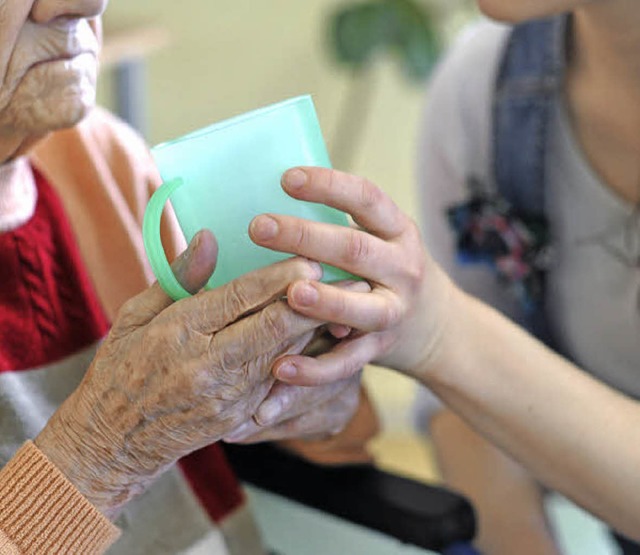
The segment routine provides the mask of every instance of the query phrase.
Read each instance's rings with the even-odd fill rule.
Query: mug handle
[[[154,192],[147,205],[144,216],[142,230],[144,247],[152,269],[162,288],[173,300],[179,300],[192,296],[189,292],[184,289],[175,276],[167,259],[161,240],[160,225],[162,213],[165,205],[174,191],[184,185],[183,179],[177,178],[164,183]]]

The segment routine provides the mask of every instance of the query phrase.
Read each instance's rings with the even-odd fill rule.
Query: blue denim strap
[[[513,27],[500,60],[493,95],[493,183],[484,183],[468,175],[469,199],[448,209],[447,216],[456,236],[458,259],[464,263],[487,262],[520,302],[523,309],[518,321],[547,344],[554,346],[544,310],[546,272],[549,265],[549,231],[545,216],[545,172],[548,128],[554,102],[563,85],[565,69],[567,29],[569,14],[526,23]]]
[[[495,89],[493,111],[493,156],[495,184],[498,194],[510,204],[515,214],[546,229],[545,206],[547,132],[554,99],[562,88],[565,71],[567,27],[570,15],[564,15],[528,22],[514,27],[508,40],[499,69]],[[551,332],[544,307],[544,276],[542,276],[542,301],[524,311],[522,324],[532,333],[549,346],[558,348]]]
[[[497,77],[494,100],[494,173],[497,190],[519,214],[532,217],[544,217],[544,207],[546,136],[553,98],[561,87],[564,75],[566,30],[568,14],[552,18],[539,20],[515,26],[508,41]]]

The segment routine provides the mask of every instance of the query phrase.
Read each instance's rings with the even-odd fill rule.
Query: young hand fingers
[[[331,169],[316,167],[298,167],[290,170],[284,174],[282,181],[283,189],[294,198],[328,205],[350,214],[356,223],[370,232],[386,240],[395,238],[402,233],[408,223],[408,218],[391,199],[391,198],[378,187],[366,179]]]
[[[330,351],[315,358],[298,355],[290,355],[280,358],[273,366],[273,372],[276,378],[284,382],[301,386],[316,386],[346,379],[354,375],[367,364],[374,360],[385,347],[381,342],[384,340],[381,334],[370,333],[359,337],[342,341]]]
[[[370,293],[365,293],[337,288],[329,284],[308,280],[294,282],[288,289],[287,301],[291,307],[298,312],[314,319],[325,321],[363,331],[379,331],[390,327],[400,320],[402,313],[399,299],[391,292],[384,290],[377,290]]]
[[[335,266],[371,281],[380,282],[391,274],[399,273],[392,267],[402,263],[397,254],[397,245],[385,241],[364,231],[348,227],[310,221],[286,215],[265,214],[256,217],[250,224],[249,233],[252,240],[258,245],[275,250],[294,254]]]

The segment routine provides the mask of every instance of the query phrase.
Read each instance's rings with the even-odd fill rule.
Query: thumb
[[[171,265],[175,275],[179,282],[189,293],[194,294],[198,292],[207,282],[211,276],[215,268],[218,252],[218,247],[216,239],[211,231],[205,229],[198,232],[189,244],[187,248]]]
[[[191,241],[185,251],[175,259],[171,266],[176,277],[182,286],[189,292],[194,294],[202,288],[211,276],[215,268],[218,252],[218,246],[215,237],[211,231],[205,229],[198,232]],[[174,302],[164,291],[157,281],[152,286],[126,303],[120,316],[125,316],[127,325],[140,326],[146,324]]]

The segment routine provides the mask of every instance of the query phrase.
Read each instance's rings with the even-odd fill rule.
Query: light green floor
[[[402,544],[388,537],[338,519],[289,501],[252,487],[247,487],[250,500],[265,541],[272,550],[280,555],[436,555],[431,552]],[[552,496],[550,504],[550,514],[557,525],[558,538],[564,555],[617,555],[617,551],[609,541],[604,526],[563,498]]]
[[[618,549],[610,541],[606,527],[600,522],[565,499],[558,496],[553,496],[548,505],[550,514],[556,527],[559,541],[566,555],[618,555]]]

